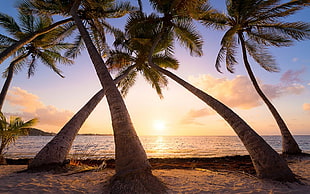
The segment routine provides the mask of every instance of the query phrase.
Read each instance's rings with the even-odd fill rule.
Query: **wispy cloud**
[[[48,130],[49,131],[54,130],[58,130],[72,117],[73,113],[67,110],[62,110],[50,105],[46,105],[40,101],[39,97],[29,92],[18,87],[15,87],[10,90],[6,99],[8,103],[12,106],[16,107],[18,110],[17,114],[25,119],[31,119],[35,117],[39,119],[39,123],[36,127]],[[14,113],[6,113],[8,114],[12,114]]]
[[[296,62],[300,59],[296,57],[295,57],[291,60],[294,62]]]
[[[202,125],[201,123],[196,121],[196,119],[202,117],[212,115],[216,114],[215,113],[215,112],[209,108],[202,108],[204,109],[200,109],[196,110],[192,109],[182,118],[181,123],[182,124],[189,124]]]
[[[302,81],[300,77],[302,74],[306,72],[306,68],[304,66],[302,69],[298,70],[289,70],[285,72],[282,76],[280,80],[285,83],[287,84],[288,83],[302,83]]]

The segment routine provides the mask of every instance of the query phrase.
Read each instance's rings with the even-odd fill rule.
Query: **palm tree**
[[[63,165],[67,157],[72,145],[74,140],[80,129],[83,124],[88,117],[105,95],[105,90],[101,89],[72,117],[56,135],[56,136],[41,149],[30,163],[28,166],[28,170],[34,171],[38,171],[43,170],[52,169]],[[118,77],[114,80],[116,84],[126,77],[133,68],[134,67],[129,67],[123,74]]]
[[[32,33],[28,33],[27,36],[24,36],[20,39],[16,41],[16,40],[12,39],[1,34],[0,35],[0,43],[3,44],[8,45],[10,46],[5,47],[5,49],[2,48],[0,54],[0,64],[9,57],[13,55],[14,53],[25,45],[28,44],[36,38],[57,28],[62,25],[72,22],[72,18],[68,18],[54,23],[50,23],[50,25],[43,28],[41,28],[36,31],[32,31]],[[5,14],[0,14],[0,25],[8,29],[13,29],[18,26],[15,26],[16,22],[10,23],[13,21]],[[28,0],[24,0],[24,1],[20,6],[21,11],[25,12],[26,10],[30,8],[30,6]]]
[[[151,1],[158,11],[164,10],[165,11],[162,23],[160,27],[156,26],[160,30],[152,41],[153,45],[149,54],[148,61],[149,65],[160,72],[169,77],[184,87],[207,104],[212,108],[226,120],[234,130],[244,144],[250,155],[258,177],[263,178],[268,178],[276,180],[293,181],[295,180],[295,176],[289,168],[285,161],[280,157],[278,153],[269,146],[249,125],[230,109],[226,106],[206,93],[191,85],[174,74],[156,65],[152,60],[151,54],[154,52],[156,46],[159,42],[167,33],[172,31],[179,32],[177,25],[172,22],[177,21],[173,16],[177,16],[179,14],[172,12],[177,10],[175,6],[180,4],[174,4],[174,1],[166,2],[158,1]],[[197,11],[197,9],[188,9],[184,6],[181,10],[181,14],[185,13],[189,10]],[[138,23],[143,23],[143,26],[151,23],[150,21],[144,22],[144,23],[138,20]],[[207,5],[200,6],[197,8],[209,9]],[[178,38],[182,37],[184,41],[187,40],[186,37],[178,36]],[[193,46],[189,49],[198,48],[200,46]],[[190,25],[181,25],[183,26],[192,27]],[[189,32],[194,32],[191,27]],[[187,44],[182,42],[185,45],[190,45],[192,44]],[[168,6],[169,3],[174,6]],[[186,30],[186,28],[181,28],[182,30]],[[179,9],[183,7],[180,5]],[[189,12],[187,15],[191,15]]]
[[[80,7],[86,7],[89,5],[97,5],[92,11],[98,11],[98,15],[96,17],[100,16],[99,13],[105,13],[103,8],[106,6],[113,6],[114,1],[102,1],[104,0],[84,1],[79,0],[71,1],[56,1],[36,1],[48,6],[57,6],[67,8],[62,14],[72,16],[85,43],[87,50],[95,68],[98,77],[106,95],[110,110],[114,135],[115,147],[116,173],[112,179],[110,185],[111,193],[124,193],[131,192],[144,193],[148,192],[155,193],[165,192],[165,187],[156,177],[152,175],[151,168],[144,149],[136,133],[125,104],[102,58],[100,54],[92,41],[89,33],[83,23],[80,17],[83,12],[80,12]],[[90,20],[93,18],[87,18]]]
[[[153,88],[155,88],[159,96],[162,97],[161,87],[166,86],[168,81],[159,73],[148,67],[147,62],[148,54],[144,53],[150,49],[146,49],[141,52],[136,52],[133,57],[132,54],[136,51],[132,48],[141,48],[141,46],[148,46],[144,44],[146,39],[150,38],[151,33],[143,33],[150,37],[147,37],[136,39],[128,45],[123,43],[131,41],[129,37],[124,40],[125,34],[120,33],[115,43],[117,50],[111,50],[108,55],[107,66],[113,72],[116,68],[119,72],[117,78],[114,79],[115,84],[121,89],[121,92],[124,96],[128,91],[128,90],[135,82],[139,71],[147,81],[149,81]],[[74,139],[82,125],[92,111],[101,100],[105,94],[103,88],[85,105],[77,112],[74,116],[46,146],[44,146],[31,162],[28,167],[28,169],[33,170],[48,169],[52,168],[56,165],[62,165],[68,155]],[[175,69],[178,67],[178,61],[167,55],[158,55],[154,54],[153,59],[159,66],[168,67]],[[164,44],[160,44],[161,47],[167,47],[167,41],[163,41]],[[160,51],[161,49],[156,49]]]
[[[4,155],[4,151],[7,146],[12,143],[14,143],[18,136],[28,134],[28,129],[32,127],[32,126],[36,124],[37,120],[36,118],[30,120],[26,122],[25,122],[19,117],[17,117],[11,116],[9,121],[7,121],[6,117],[0,111],[0,136],[1,140],[0,151],[0,164],[6,163],[5,162]]]
[[[259,95],[263,100],[272,114],[278,125],[282,135],[282,152],[285,154],[300,154],[301,150],[289,130],[286,124],[275,107],[263,92],[258,83],[248,60],[248,54],[264,69],[271,72],[277,72],[278,68],[272,56],[267,51],[267,46],[274,46],[278,47],[291,45],[292,40],[301,40],[310,38],[310,24],[302,22],[289,22],[281,21],[280,19],[290,15],[303,8],[305,3],[296,0],[281,4],[280,0],[271,1],[251,0],[231,0],[226,1],[227,11],[227,15],[224,14],[213,17],[208,16],[200,18],[201,22],[207,26],[217,24],[223,27],[223,25],[228,28],[221,41],[221,48],[218,54],[215,66],[220,73],[221,64],[225,61],[227,70],[233,73],[234,67],[237,63],[236,54],[236,50],[239,44],[241,45],[243,60],[246,70],[255,89]]]
[[[57,67],[56,62],[67,64],[71,64],[74,62],[67,58],[68,57],[63,57],[60,52],[65,51],[72,48],[74,46],[72,44],[64,43],[59,38],[63,33],[64,29],[60,28],[57,28],[49,32],[38,37],[22,47],[17,51],[14,58],[7,69],[4,73],[4,77],[6,77],[6,79],[0,94],[0,110],[1,110],[10,84],[13,78],[13,74],[19,70],[24,66],[27,65],[28,69],[28,77],[32,76],[35,72],[36,66],[38,59],[44,64],[51,68],[55,72],[62,77],[61,72]],[[28,36],[34,32],[39,31],[51,25],[52,21],[50,18],[44,17],[37,17],[36,19],[34,15],[25,15],[19,11],[19,19],[20,23],[18,23],[11,17],[5,14],[1,14],[2,21],[0,25],[10,33],[13,37],[3,35],[1,36],[12,42],[17,42],[23,38]],[[4,44],[0,46],[3,49],[10,46]]]

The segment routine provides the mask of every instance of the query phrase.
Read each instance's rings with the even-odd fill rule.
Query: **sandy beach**
[[[259,179],[252,175],[239,170],[232,170],[229,168],[214,168],[211,170],[204,168],[200,168],[195,165],[191,168],[155,168],[152,173],[165,183],[169,189],[168,193],[269,193],[282,193],[303,194],[310,193],[310,156],[304,156],[302,157],[294,157],[288,159],[288,163],[293,172],[300,177],[301,183],[283,183],[275,181],[265,180]],[[106,193],[105,186],[106,182],[114,173],[114,169],[108,168],[99,171],[93,171],[81,172],[71,171],[63,173],[39,172],[41,173],[25,173],[27,172],[18,173],[16,172],[27,169],[27,165],[4,165],[0,167],[0,193],[10,193],[14,194],[19,193]]]

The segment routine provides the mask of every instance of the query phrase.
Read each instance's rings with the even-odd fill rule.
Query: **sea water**
[[[237,155],[247,155],[248,153],[242,143],[237,136],[142,136],[140,139],[149,158],[179,158],[202,157],[217,157]],[[88,158],[99,159],[114,158],[115,155],[114,150],[114,141],[113,136],[86,136],[80,135],[76,137],[70,152],[70,157],[75,157],[79,159]],[[15,143],[10,145],[6,152],[6,158],[33,158],[54,136],[21,136]],[[300,147],[305,153],[310,153],[310,135],[301,135],[297,136],[294,136]],[[281,153],[281,136],[262,136],[277,152]]]

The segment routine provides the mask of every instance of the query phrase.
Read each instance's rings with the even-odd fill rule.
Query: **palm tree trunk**
[[[2,109],[6,95],[10,85],[13,78],[14,70],[14,68],[16,64],[24,59],[30,55],[30,53],[28,53],[26,54],[21,56],[16,59],[17,60],[12,61],[8,69],[8,74],[2,89],[0,95],[0,111],[1,113]]]
[[[58,166],[61,166],[64,162],[71,148],[73,142],[81,127],[90,114],[105,95],[105,91],[102,89],[94,95],[88,102],[88,103],[83,106],[70,120],[50,142],[43,147],[31,162],[28,166],[28,170],[37,171],[51,169]]]
[[[108,71],[103,60],[94,46],[88,33],[81,20],[77,14],[77,10],[80,4],[80,0],[76,0],[74,3],[70,12],[76,24],[83,39],[102,86],[105,91],[111,115],[114,135],[115,147],[115,166],[116,173],[110,184],[111,193],[146,193],[148,192],[157,193],[165,191],[165,187],[152,174],[151,167],[144,149],[135,131],[125,104]]]
[[[8,74],[4,84],[1,91],[0,96],[0,111],[2,111],[2,109],[6,95],[7,95],[7,92],[12,80],[14,72],[14,65],[16,64],[12,63],[11,63],[8,70]]]
[[[163,69],[156,65],[148,62],[153,65],[151,66],[172,79],[181,85],[200,99],[212,108],[220,115],[225,119],[234,130],[242,142],[249,153],[256,171],[258,177],[263,178],[267,178],[277,180],[286,180],[290,181],[295,180],[294,175],[285,162],[276,151],[275,151],[241,118],[229,108],[217,100],[197,88],[196,88],[167,70]]]
[[[66,124],[56,135],[49,143],[44,146],[34,158],[29,165],[28,169],[35,171],[50,169],[58,166],[62,166],[66,159],[71,148],[72,144],[82,125],[94,109],[102,99],[106,92],[102,89],[94,95]],[[125,78],[134,67],[135,66],[131,66],[120,76],[114,80],[116,84],[120,82],[123,78]]]
[[[234,130],[242,142],[249,153],[258,177],[262,178],[266,178],[275,180],[290,181],[296,181],[295,177],[285,161],[281,158],[279,154],[266,143],[264,139],[259,136],[248,124],[228,107],[211,96],[188,83],[169,71],[162,68],[153,63],[152,59],[152,55],[154,51],[156,46],[160,40],[162,34],[160,33],[154,41],[148,57],[148,61],[150,66],[155,69],[174,80],[208,105],[224,118]]]
[[[5,165],[6,163],[6,159],[4,158],[3,151],[6,146],[4,142],[3,143],[3,139],[1,142],[0,149],[0,165]]]
[[[6,59],[15,53],[15,52],[26,44],[30,43],[33,40],[39,36],[43,34],[45,34],[53,30],[61,25],[65,24],[73,20],[71,19],[73,18],[67,18],[69,19],[62,20],[55,23],[46,28],[36,32],[25,38],[19,41],[12,45],[2,52],[0,54],[0,64]]]
[[[251,81],[254,86],[255,89],[259,95],[263,100],[272,114],[278,125],[282,135],[282,150],[283,154],[299,154],[302,152],[297,143],[293,137],[284,121],[276,109],[263,92],[260,88],[248,61],[247,56],[244,39],[243,40],[243,35],[241,32],[238,34],[241,43],[243,56],[244,63],[249,76]]]

